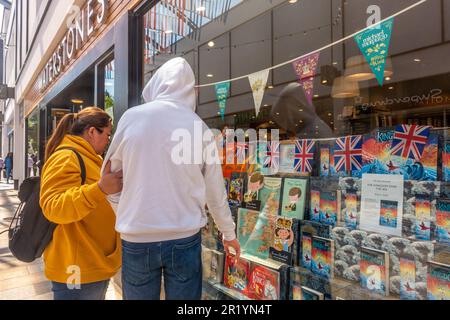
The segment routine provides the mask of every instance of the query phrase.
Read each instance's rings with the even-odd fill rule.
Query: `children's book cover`
[[[387,252],[364,247],[362,246],[360,256],[360,274],[361,286],[366,289],[375,293],[382,295],[389,295],[389,255]]]
[[[311,233],[303,232],[301,240],[302,253],[300,263],[301,267],[305,268],[306,269],[311,270],[312,250],[312,237]]]
[[[313,236],[312,241],[312,254],[311,269],[313,273],[326,279],[330,279],[333,278],[333,273],[334,263],[333,265],[334,257],[334,241],[332,240]]]
[[[263,188],[264,184],[264,176],[258,170],[249,176],[248,183],[247,192],[244,196],[244,206],[245,208],[258,211],[261,210],[261,201],[258,200],[258,195],[259,191]]]
[[[268,215],[278,215],[281,197],[282,178],[272,177],[264,177],[264,186],[260,190],[258,194],[258,200],[261,201],[261,208],[262,212]]]
[[[265,259],[269,259],[269,250],[273,242],[275,222],[277,216],[267,216],[256,211],[240,208],[238,212],[238,220],[237,227],[238,238],[241,248],[241,253],[247,254]]]
[[[291,299],[289,300],[296,300],[294,301],[301,300],[302,300],[301,290],[301,286],[297,284],[293,284],[292,286],[291,284],[291,291],[292,289],[291,295]]]
[[[307,184],[308,180],[306,179],[285,178],[283,182],[282,195],[281,216],[303,220],[304,218],[306,193],[307,191]]]
[[[330,148],[328,147],[324,147],[320,148],[320,176],[323,177],[328,177],[330,174]]]
[[[279,172],[282,173],[296,173],[295,168],[295,144],[293,143],[281,143],[280,148],[280,168]]]
[[[416,222],[415,231],[416,239],[424,240],[428,241],[431,240],[431,206],[430,197],[421,195],[417,195],[415,205]]]
[[[321,195],[320,191],[316,190],[311,190],[310,194],[311,192],[310,199],[311,197],[310,206],[310,220],[318,222],[320,222],[320,205]]]
[[[224,178],[224,185],[227,195],[229,194],[229,190],[230,180],[229,178]]]
[[[269,257],[272,259],[289,265],[292,264],[293,250],[294,237],[293,226],[293,218],[277,217],[275,225],[274,239],[269,252]]]
[[[403,300],[416,300],[416,284],[415,286],[416,280],[416,265],[413,257],[409,258],[400,258],[400,298]]]
[[[321,192],[320,197],[320,222],[327,225],[336,226],[338,219],[338,205],[337,192]]]
[[[315,290],[302,286],[301,289],[301,293],[302,299],[300,300],[309,301],[320,300],[324,300],[324,294]]]
[[[250,276],[250,262],[246,260],[241,258],[236,261],[235,256],[227,255],[225,259],[224,281],[224,285],[229,288],[239,291],[243,294],[248,296],[249,292]]]
[[[391,154],[390,150],[391,150],[392,143],[394,136],[394,130],[384,130],[380,129],[378,130],[374,130],[371,134],[364,136],[364,140],[362,148],[363,152],[362,157],[363,162],[363,166],[362,173],[383,174],[388,174],[393,172],[396,168],[390,165]]]
[[[280,300],[280,276],[278,272],[263,266],[254,264],[254,266],[252,269],[250,279],[250,297],[256,300]]]
[[[430,261],[428,263],[427,286],[427,294],[428,300],[450,300],[450,266],[445,264]]]
[[[442,155],[442,170],[443,180],[447,182],[450,182],[450,142],[448,141],[446,142],[445,142]]]
[[[359,209],[359,205],[358,196],[356,192],[351,191],[347,191],[345,194],[345,199],[344,218],[345,226],[351,230],[355,230],[357,227],[358,223]]]
[[[436,240],[441,243],[450,244],[450,201],[438,200],[436,206]]]
[[[439,136],[436,134],[430,134],[424,148],[420,158],[419,159],[404,157],[397,155],[391,155],[391,161],[388,167],[392,168],[390,173],[395,174],[402,174],[406,180],[435,181],[437,180],[437,169]]]
[[[379,222],[380,226],[390,227],[395,229],[396,227],[397,229],[398,215],[398,201],[381,200],[380,205],[380,220]]]
[[[233,172],[231,176],[228,195],[228,199],[230,206],[235,207],[236,207],[240,206],[243,200],[244,189],[245,175],[246,174]]]

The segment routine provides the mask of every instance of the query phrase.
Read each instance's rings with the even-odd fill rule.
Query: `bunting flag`
[[[219,103],[219,107],[220,113],[222,120],[224,120],[225,114],[226,104],[229,92],[230,86],[230,82],[224,82],[215,85],[215,88],[217,99]]]
[[[298,140],[295,145],[294,166],[294,171],[301,173],[311,173],[313,169],[314,156],[315,150],[315,144],[314,140]]]
[[[277,170],[279,169],[280,159],[280,143],[278,142],[273,142],[273,141],[267,143],[267,149],[266,154],[263,165],[264,168],[269,168]]]
[[[270,70],[266,69],[267,70],[260,71],[252,74],[248,76],[250,84],[253,94],[255,104],[256,116],[258,116],[260,111],[260,109],[264,95],[265,90],[267,83]]]
[[[382,86],[384,81],[384,76],[386,60],[388,53],[394,21],[394,17],[380,24],[358,34],[354,37],[361,51],[365,57],[377,79],[380,86]]]
[[[391,154],[400,156],[404,158],[411,158],[417,161],[421,160],[424,148],[427,143],[430,132],[431,126],[405,125],[401,125],[396,127],[394,134],[394,139],[392,145]]]
[[[297,76],[298,80],[304,91],[307,99],[310,104],[312,104],[312,101],[314,89],[314,76],[315,76],[318,64],[320,53],[316,53],[300,59],[294,62],[293,63],[294,70]]]
[[[362,135],[357,136],[349,136],[341,138],[337,138],[335,142],[334,151],[334,156],[335,168],[338,173],[343,171],[348,172],[355,170],[362,170]]]

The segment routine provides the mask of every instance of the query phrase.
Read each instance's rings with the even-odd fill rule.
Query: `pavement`
[[[8,233],[0,234],[0,300],[52,300],[53,296],[50,283],[46,278],[44,274],[44,265],[42,259],[38,259],[32,263],[24,263],[17,260],[10,252],[8,246]],[[8,228],[15,211],[19,204],[17,195],[17,191],[13,190],[13,184],[6,184],[5,181],[0,181],[0,233]],[[120,288],[111,281],[106,296],[106,300],[122,300],[121,292]]]

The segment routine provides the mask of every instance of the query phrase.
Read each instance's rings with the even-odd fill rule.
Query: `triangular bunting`
[[[394,20],[394,18],[392,18],[379,25],[371,28],[356,35],[355,40],[369,64],[381,87],[384,81],[384,72],[390,43]]]
[[[220,113],[222,120],[224,120],[226,105],[230,87],[230,82],[224,82],[215,85],[215,89],[218,102],[219,102]]]
[[[266,69],[267,70],[260,71],[252,74],[248,76],[251,88],[252,88],[253,95],[255,104],[256,116],[258,116],[260,111],[260,109],[264,95],[265,90],[267,83],[270,70]]]
[[[294,70],[298,78],[298,80],[303,89],[304,89],[305,95],[309,103],[312,104],[314,81],[314,76],[315,76],[318,64],[320,53],[315,53],[303,58],[299,59],[293,63]]]

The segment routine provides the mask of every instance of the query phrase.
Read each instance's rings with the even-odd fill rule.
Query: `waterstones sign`
[[[92,36],[96,30],[105,23],[108,12],[109,0],[88,0],[85,6],[81,9],[75,6],[71,9],[67,22],[68,30],[49,60],[45,66],[40,76],[40,90],[42,91],[48,87],[61,73],[64,69],[71,61],[76,54]]]

